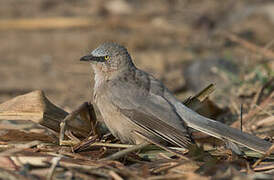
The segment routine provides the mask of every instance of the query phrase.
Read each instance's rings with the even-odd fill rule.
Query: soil
[[[231,0],[223,2],[216,0],[194,1],[179,1],[173,0],[159,1],[155,0],[147,1],[120,0],[108,1],[83,0],[79,1],[31,0],[2,0],[0,4],[0,86],[0,103],[5,101],[17,95],[26,93],[38,89],[43,90],[52,101],[63,108],[71,110],[83,102],[92,99],[93,74],[90,66],[79,61],[80,57],[88,53],[100,44],[106,41],[114,41],[125,45],[128,49],[138,67],[151,73],[162,81],[182,99],[195,93],[209,83],[215,83],[218,87],[214,97],[224,98],[224,93],[235,97],[239,96],[228,87],[236,84],[226,74],[231,74],[239,81],[245,81],[245,74],[255,69],[258,64],[262,64],[262,60],[266,60],[267,66],[273,69],[273,63],[270,62],[271,58],[266,58],[257,52],[253,52],[239,44],[229,40],[223,33],[227,32],[235,34],[239,37],[244,39],[261,47],[269,45],[268,49],[273,50],[274,10],[274,1],[236,0]],[[236,72],[228,70],[214,71],[208,76],[203,73],[203,68],[193,71],[189,78],[184,72],[194,62],[201,63],[213,60],[206,69],[213,67],[216,59],[224,59],[239,67]],[[52,27],[44,19],[51,19],[58,24],[60,17],[67,19],[88,19],[88,26],[77,26]],[[46,28],[29,25],[25,27],[7,25],[2,21],[12,21],[24,19],[31,22],[37,20],[42,22]],[[192,88],[192,84],[196,82],[195,77],[199,83],[202,77],[204,83]],[[215,98],[217,102],[225,106],[229,106],[229,101],[222,102]],[[268,78],[270,73],[263,69],[263,78]],[[216,81],[212,76],[218,77]]]
[[[242,121],[242,130],[273,142],[274,133],[273,129],[274,53],[274,0],[205,0],[201,1],[187,0],[76,0],[0,0],[0,104],[16,96],[36,90],[43,90],[52,103],[70,112],[84,102],[92,99],[93,89],[93,73],[90,65],[79,61],[82,56],[89,53],[103,42],[112,41],[125,45],[133,59],[136,66],[152,74],[161,81],[182,100],[194,95],[211,83],[215,84],[215,90],[208,101],[196,112],[239,128]],[[253,166],[260,156],[254,153],[238,156],[226,146],[216,147],[216,139],[200,135],[200,139],[206,146],[190,149],[186,157],[191,157],[190,161],[174,157],[174,152],[152,149],[151,154],[140,151],[123,156],[119,161],[102,161],[102,158],[117,152],[121,152],[121,148],[94,146],[86,151],[75,153],[73,146],[59,146],[56,133],[35,123],[12,119],[0,122],[0,152],[0,179],[46,179],[62,179],[70,177],[77,179],[131,179],[207,179],[232,179],[236,177],[246,179],[271,179],[273,175],[273,157],[270,157],[257,166]],[[87,142],[92,143],[96,136],[80,143],[85,150]],[[43,144],[37,140],[50,142]],[[22,115],[31,116],[28,112]]]

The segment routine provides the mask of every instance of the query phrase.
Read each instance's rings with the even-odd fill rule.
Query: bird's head
[[[95,70],[95,74],[97,72],[105,74],[111,74],[111,73],[129,69],[129,68],[134,67],[130,56],[126,48],[116,43],[108,42],[102,44],[91,52],[91,53],[81,58],[80,61],[85,61],[90,62]]]

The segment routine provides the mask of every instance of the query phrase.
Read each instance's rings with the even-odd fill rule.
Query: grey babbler
[[[90,62],[95,73],[94,96],[94,102],[98,108],[102,116],[104,122],[112,134],[123,142],[128,143],[138,144],[146,141],[140,135],[160,143],[167,142],[180,147],[188,147],[193,142],[188,131],[189,127],[226,141],[232,141],[264,154],[270,148],[272,144],[255,136],[245,133],[221,123],[202,116],[193,111],[184,105],[158,80],[149,74],[137,68],[133,63],[131,57],[126,48],[116,43],[109,42],[101,45],[89,54],[79,60]]]

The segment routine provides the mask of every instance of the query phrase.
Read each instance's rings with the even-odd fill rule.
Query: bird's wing
[[[152,115],[144,113],[138,110],[131,110],[121,109],[120,111],[133,122],[140,127],[142,127],[148,135],[149,136],[154,139],[153,135],[166,141],[174,145],[176,145],[182,147],[187,147],[193,143],[188,134],[162,121],[158,118]]]
[[[128,77],[128,81],[122,81],[119,79],[110,83],[107,93],[108,93],[108,97],[116,107],[120,109],[120,112],[129,118],[133,122],[138,126],[141,127],[152,136],[156,136],[166,141],[171,143],[182,147],[186,147],[191,144],[192,141],[183,122],[178,115],[175,110],[173,106],[162,96],[163,90],[161,90],[160,84],[155,83],[148,74],[141,72],[137,72],[134,77]]]

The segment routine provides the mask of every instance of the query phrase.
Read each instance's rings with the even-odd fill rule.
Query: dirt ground
[[[178,94],[182,94],[182,99],[200,90],[210,83],[216,83],[219,99],[237,95],[231,91],[231,78],[222,77],[229,73],[237,76],[231,77],[236,81],[245,81],[244,73],[249,73],[257,68],[254,64],[267,64],[273,71],[273,63],[269,62],[271,57],[265,57],[259,52],[255,52],[229,40],[223,33],[235,33],[240,37],[263,48],[273,49],[274,11],[274,3],[270,1],[243,1],[231,0],[223,2],[210,0],[200,1],[179,1],[173,0],[159,1],[155,0],[149,1],[118,0],[112,1],[93,1],[83,0],[79,1],[29,0],[5,0],[0,2],[0,37],[1,41],[0,48],[0,103],[14,96],[38,89],[45,91],[46,95],[56,104],[69,110],[90,99],[92,94],[92,69],[86,64],[79,62],[80,57],[90,52],[93,48],[106,41],[114,41],[125,45],[128,49],[138,67],[147,71],[164,81],[167,86]],[[49,24],[54,22],[58,23],[66,20],[57,20],[61,17],[69,19],[77,18],[82,19],[88,19],[88,26],[77,26],[77,20],[75,26],[53,27]],[[7,25],[4,21],[10,21],[18,19],[26,19],[30,21],[37,19],[46,27],[35,27],[35,23],[26,27]],[[224,63],[222,72],[212,71],[218,60],[228,61],[228,65]],[[263,69],[261,77],[266,79],[272,74],[261,66]],[[199,61],[197,66],[206,68],[187,68],[195,61]],[[53,19],[50,23],[46,22],[44,18]],[[224,105],[229,106],[228,101],[223,101]],[[209,65],[202,64],[207,60]]]
[[[93,73],[90,65],[79,61],[80,57],[90,52],[100,44],[107,41],[113,41],[125,45],[132,57],[136,66],[152,74],[159,79],[182,100],[197,93],[211,83],[215,84],[216,89],[210,97],[217,106],[228,109],[231,115],[223,119],[231,121],[240,119],[240,104],[244,105],[242,111],[248,118],[258,120],[270,118],[260,124],[254,124],[254,120],[247,127],[247,131],[263,138],[274,138],[273,113],[273,98],[268,101],[261,113],[255,110],[268,96],[272,97],[274,89],[274,2],[270,0],[228,0],[224,1],[216,0],[205,0],[201,1],[189,0],[166,0],[162,1],[154,0],[100,0],[34,0],[0,0],[0,104],[16,96],[36,90],[43,90],[48,98],[55,104],[69,112],[84,102],[92,99]],[[141,176],[144,178],[148,177],[145,172],[153,174],[149,165],[143,166],[136,165],[135,169],[143,169]],[[85,163],[91,163],[89,156],[85,156]],[[78,154],[73,154],[70,159],[74,161]],[[120,174],[129,172],[120,169]],[[82,162],[83,156],[79,159],[79,166]],[[219,170],[216,164],[215,171]],[[153,175],[162,175],[160,172]],[[116,164],[118,168],[123,166]],[[266,89],[261,91],[262,86]],[[1,155],[0,160],[4,160]]]

